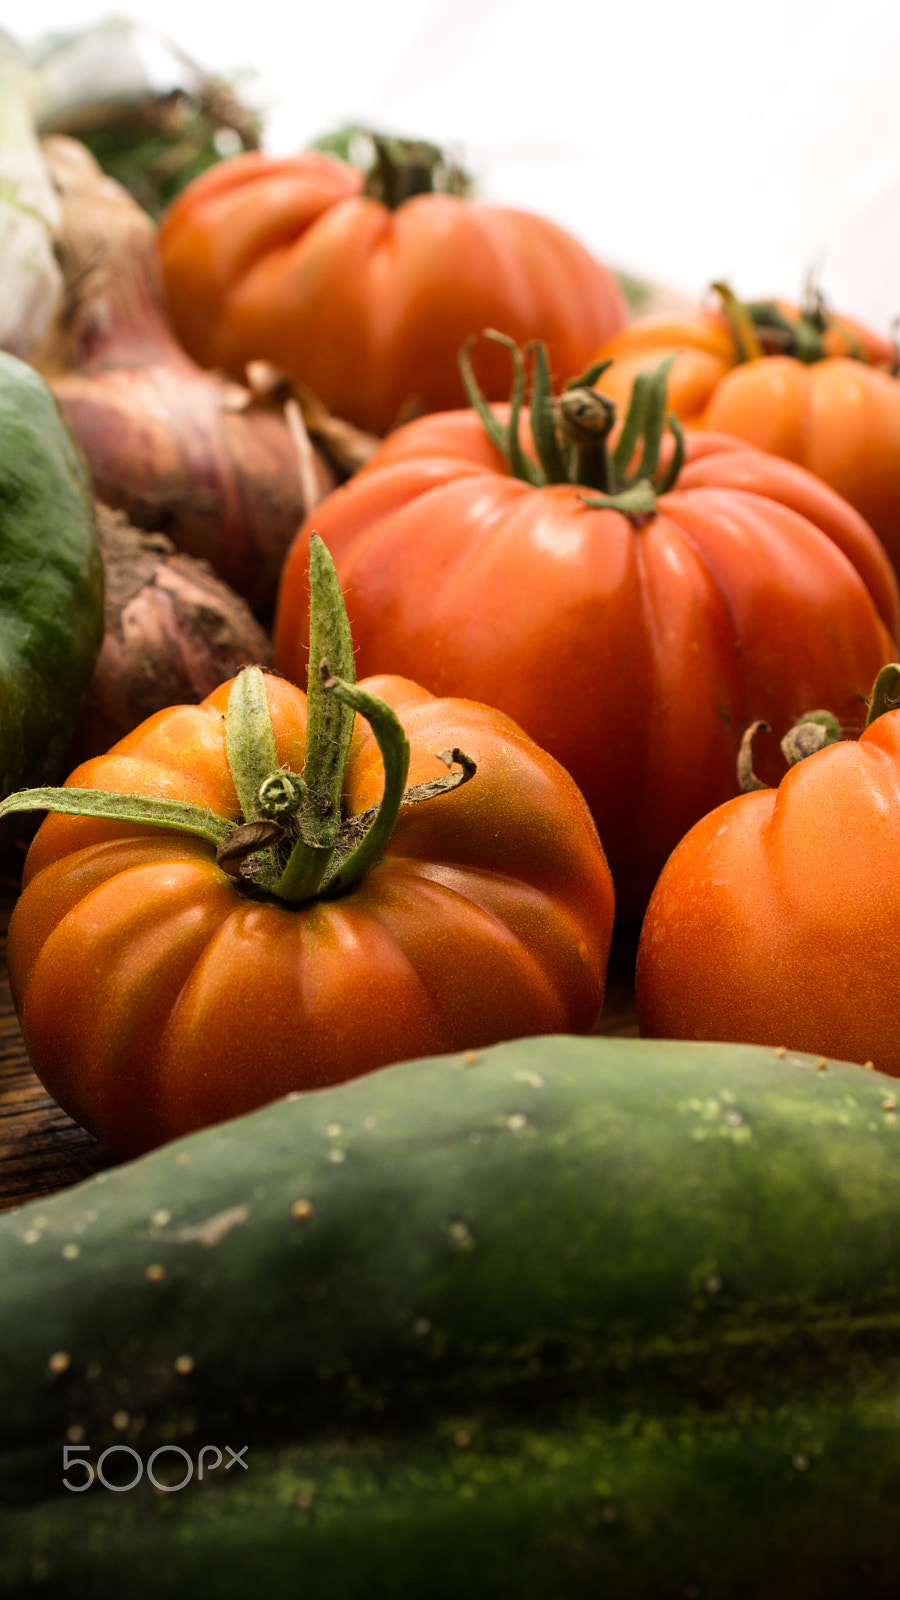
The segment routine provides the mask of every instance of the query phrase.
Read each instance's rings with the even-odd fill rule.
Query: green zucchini
[[[891,1080],[864,1068],[754,1047],[556,1036],[389,1067],[343,1086],[295,1097],[187,1138],[0,1219],[0,1594],[64,1597],[243,1596],[256,1591],[328,1600],[764,1600],[895,1600],[900,1593],[900,1120]],[[88,1488],[85,1461],[102,1470]]]
[[[103,570],[90,477],[75,440],[46,382],[35,370],[11,354],[0,351],[0,799],[22,787],[58,780],[82,698],[94,670],[104,633]]]

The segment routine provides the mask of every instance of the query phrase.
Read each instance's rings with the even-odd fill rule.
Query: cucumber
[[[861,1067],[753,1047],[561,1036],[392,1066],[339,1087],[294,1097],[186,1139],[0,1218],[0,1594],[243,1597],[258,1590],[316,1600],[598,1600],[897,1600],[900,1590],[900,1120],[891,1079]]]

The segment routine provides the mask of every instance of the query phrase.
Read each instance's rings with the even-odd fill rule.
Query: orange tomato
[[[857,508],[883,542],[896,569],[900,567],[900,380],[887,372],[846,357],[827,358],[808,367],[789,357],[775,356],[734,368],[717,386],[700,418],[703,426],[729,433],[808,468]]]
[[[900,1011],[894,1001],[900,950],[900,710],[879,715],[857,740],[834,743],[792,766],[777,786],[735,797],[700,820],[675,849],[656,884],[641,931],[636,982],[640,1029],[647,1036],[757,1043],[859,1062],[872,1061],[879,1070],[900,1076]]]
[[[655,368],[666,355],[674,358],[669,377],[669,406],[688,426],[727,433],[804,466],[841,494],[865,517],[886,548],[896,570],[900,568],[900,381],[894,372],[897,346],[848,318],[830,318],[819,336],[819,359],[801,359],[796,353],[781,353],[766,324],[755,328],[759,351],[747,360],[740,347],[734,319],[709,307],[671,315],[638,318],[599,347],[598,358],[614,358],[614,365],[601,379],[602,390],[624,408],[637,371]],[[788,324],[799,324],[798,310],[780,303],[774,308]]]
[[[377,434],[385,433],[408,408],[430,411],[458,406],[465,400],[456,357],[465,340],[487,326],[498,327],[521,343],[541,337],[560,380],[581,371],[599,344],[625,322],[626,306],[615,276],[567,231],[541,216],[444,193],[417,193],[392,209],[364,192],[364,176],[353,166],[315,150],[279,160],[251,152],[220,163],[189,184],[162,219],[158,242],[173,325],[187,350],[199,363],[243,376],[247,361],[265,357],[311,388],[332,411]],[[506,394],[507,368],[501,352],[485,350],[480,376],[490,397]]]
[[[410,782],[427,782],[442,770],[437,752],[459,745],[478,766],[471,782],[423,803],[405,804],[378,862],[352,889],[288,904],[227,876],[207,839],[93,817],[51,814],[32,842],[7,941],[10,980],[30,1058],[45,1085],[62,1106],[120,1155],[132,1155],[193,1129],[239,1114],[286,1093],[340,1081],[398,1059],[475,1047],[526,1034],[584,1031],[601,1010],[613,915],[610,874],[587,807],[571,778],[506,716],[483,705],[435,697],[403,678],[384,677],[359,686],[384,698],[400,715],[411,747]],[[236,824],[242,816],[229,766],[224,718],[230,684],[197,705],[164,710],[69,778],[69,786],[190,802]],[[279,771],[301,772],[306,754],[306,695],[271,674],[264,679]],[[351,819],[377,803],[384,781],[382,758],[371,728],[358,716],[344,778],[343,807]]]
[[[667,405],[682,421],[693,422],[702,415],[717,384],[734,365],[739,357],[727,319],[714,309],[699,307],[678,312],[659,312],[638,317],[607,339],[596,353],[599,360],[610,360],[614,364],[602,374],[597,386],[625,413],[637,373],[657,368],[663,360],[671,360],[667,389]]]

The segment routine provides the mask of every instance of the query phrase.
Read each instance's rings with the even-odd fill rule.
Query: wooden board
[[[14,1010],[5,972],[5,928],[2,943],[4,959],[0,973],[0,1210],[10,1209],[21,1203],[71,1185],[114,1163],[115,1157],[60,1110],[40,1084],[30,1064]]]

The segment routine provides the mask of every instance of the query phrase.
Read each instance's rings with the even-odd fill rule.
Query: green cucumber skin
[[[22,787],[58,779],[79,706],[94,669],[104,633],[103,570],[97,533],[93,492],[87,467],[47,383],[32,367],[5,352],[0,352],[0,798]]]
[[[204,1573],[215,1573],[216,1595],[243,1594],[265,1574],[273,1591],[344,1600],[455,1596],[681,1600],[693,1589],[702,1600],[897,1600],[900,1588],[900,1136],[891,1080],[861,1068],[749,1047],[558,1036],[391,1067],[341,1087],[300,1096],[184,1140],[0,1219],[0,1504],[0,1593],[194,1595]],[[73,1425],[95,1459],[110,1443],[131,1443],[145,1460],[162,1441],[248,1448],[248,1471],[195,1479],[177,1494],[63,1489],[62,1450]],[[53,1352],[70,1356],[66,1372],[48,1371]],[[174,1362],[188,1353],[195,1367],[180,1376]]]
[[[879,1449],[898,1424],[888,1408],[855,1404],[852,1422],[835,1406],[802,1406],[803,1434],[812,1428],[819,1448],[805,1471],[795,1469],[798,1414],[644,1419],[613,1429],[594,1422],[571,1428],[494,1429],[466,1452],[454,1447],[451,1437],[326,1440],[310,1447],[251,1452],[241,1481],[191,1483],[181,1492],[156,1497],[145,1481],[131,1494],[95,1489],[0,1518],[0,1593],[56,1600],[104,1600],[113,1594],[148,1600],[160,1594],[238,1600],[255,1593],[335,1600],[456,1600],[465,1593],[487,1600],[799,1600],[897,1600],[897,1526],[886,1508],[896,1505],[897,1449]]]

